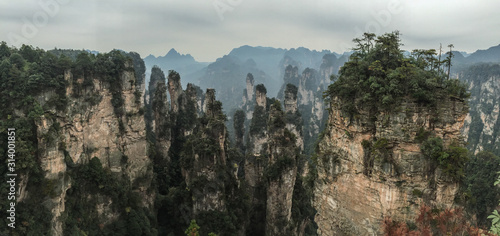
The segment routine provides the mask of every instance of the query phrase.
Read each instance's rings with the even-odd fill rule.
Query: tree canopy
[[[380,110],[389,110],[404,99],[411,99],[423,105],[434,106],[442,97],[451,96],[461,99],[465,99],[469,97],[466,86],[456,79],[447,79],[447,75],[440,69],[443,62],[436,58],[436,50],[432,49],[428,50],[413,50],[410,56],[406,56],[400,48],[401,44],[400,35],[398,31],[378,36],[370,33],[365,33],[362,38],[357,38],[353,40],[356,44],[354,51],[349,60],[340,70],[338,79],[331,85],[325,93],[326,97],[341,99],[341,109],[351,114],[357,113],[359,109],[366,108]]]

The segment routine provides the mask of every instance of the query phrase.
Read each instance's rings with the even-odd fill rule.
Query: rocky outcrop
[[[300,76],[298,71],[298,67],[296,66],[288,65],[285,69],[283,80],[285,85],[288,84],[292,84],[296,86],[298,86],[300,80]]]
[[[453,98],[446,98],[433,109],[421,106],[409,100],[404,102],[391,113],[380,112],[374,116],[365,111],[352,118],[340,110],[339,105],[342,101],[332,99],[327,127],[318,147],[318,174],[315,186],[313,204],[317,211],[315,219],[318,225],[318,235],[378,235],[382,233],[380,226],[384,216],[391,216],[394,220],[405,221],[415,217],[420,202],[439,207],[450,207],[454,202],[455,195],[458,190],[458,183],[446,175],[421,153],[420,144],[415,137],[423,132],[429,132],[443,139],[444,143],[459,142],[463,141],[460,133],[468,108],[463,101]]]
[[[201,212],[213,211],[217,211],[221,212],[226,210],[225,192],[224,189],[225,183],[218,178],[225,172],[227,157],[226,153],[228,148],[227,135],[227,131],[224,122],[221,103],[215,99],[215,89],[207,89],[204,102],[204,118],[207,122],[198,125],[193,134],[188,137],[188,141],[185,143],[186,148],[181,160],[183,164],[183,174],[189,187],[192,189],[193,203],[193,213],[195,216]]]
[[[266,219],[266,235],[292,235],[293,229],[291,222],[292,199],[294,190],[297,171],[296,161],[298,156],[298,150],[295,145],[294,136],[286,127],[285,117],[279,102],[276,102],[270,106],[268,126],[269,133],[269,137],[267,141],[268,149],[266,153],[267,159],[267,167],[265,173],[265,177],[267,181],[267,196]]]
[[[297,66],[288,65],[285,69],[283,79],[284,83],[278,94],[278,98],[285,103],[285,91],[289,83],[297,88],[297,97],[298,111],[302,114],[308,114],[303,122],[303,136],[305,153],[312,154],[312,147],[323,127],[326,121],[327,115],[324,111],[325,109],[325,104],[323,100],[323,93],[330,83],[330,79],[325,82],[322,78],[332,71],[336,71],[329,63],[334,63],[328,59],[327,55],[325,55],[320,73],[313,69],[307,67],[300,76]]]
[[[265,97],[265,87],[257,84],[256,91],[256,103],[253,115],[249,128],[244,168],[244,179],[247,184],[252,206],[255,210],[251,212],[250,226],[256,223],[255,218],[266,218],[265,227],[260,230],[252,231],[253,234],[277,235],[294,235],[305,232],[303,228],[299,229],[298,225],[302,223],[301,219],[292,219],[292,206],[297,177],[298,168],[297,164],[300,153],[303,147],[302,128],[302,119],[297,104],[297,88],[290,83],[285,93],[285,103],[283,111],[279,101],[275,99],[269,99]]]
[[[247,74],[246,83],[246,92],[244,95],[243,100],[243,104],[249,103],[249,102],[253,101],[254,97],[254,79],[252,74],[250,73]]]
[[[286,86],[284,100],[284,105],[285,113],[294,113],[298,112],[297,97],[297,87],[292,84],[287,84]]]
[[[338,65],[336,65],[337,63],[337,57],[333,54],[325,54],[322,59],[322,63],[319,70],[319,77],[320,85],[325,88],[330,84],[331,78],[332,75],[336,75],[339,69]]]
[[[297,98],[297,87],[291,84],[287,84],[285,92],[284,105],[284,110],[286,118],[286,128],[295,136],[296,142],[296,146],[300,148],[302,152],[304,148],[303,129],[302,131],[303,125],[303,121],[300,112],[298,111]]]
[[[482,151],[490,151],[497,155],[500,155],[500,125],[500,100],[497,95],[500,94],[500,73],[498,73],[500,65],[478,64],[480,65],[470,66],[461,73],[457,74],[459,78],[468,84],[471,97],[469,102],[471,108],[469,113],[466,118],[462,133],[466,136],[469,149],[475,153]]]
[[[267,123],[267,118],[268,116],[266,108],[267,100],[265,87],[261,84],[257,86],[256,93],[256,99],[257,101],[254,109],[253,116],[251,122],[248,137],[249,135],[248,142],[248,152],[254,155],[260,155],[264,149],[262,145],[264,144],[267,137],[267,129],[266,131]]]
[[[336,75],[341,65],[339,60],[332,54],[326,54],[323,59],[319,72],[318,83],[316,90],[313,94],[312,98],[311,105],[307,106],[311,110],[306,110],[301,112],[306,112],[311,114],[308,121],[304,121],[307,125],[307,131],[304,135],[309,145],[313,142],[315,142],[317,138],[320,133],[324,128],[327,120],[328,114],[326,111],[325,103],[322,97],[323,92],[327,90],[328,86],[332,82],[330,77]],[[308,83],[307,80],[304,84]]]
[[[302,105],[312,104],[314,101],[315,93],[319,90],[318,75],[317,71],[313,69],[307,68],[303,71],[299,81],[298,88],[299,104]]]
[[[205,96],[204,102],[203,111],[207,116],[212,117],[214,116],[213,112],[217,112],[218,111],[214,111],[214,106],[216,101],[215,98],[215,90],[213,89],[207,89]]]
[[[179,110],[179,98],[183,93],[182,86],[180,80],[180,76],[177,72],[173,71],[168,75],[168,91],[170,95],[171,107],[172,112],[177,113]]]
[[[156,73],[153,70],[152,73],[150,84],[153,84],[153,90],[150,86],[150,91],[153,95],[152,94],[152,99],[151,106],[154,124],[155,143],[156,153],[160,157],[168,162],[169,160],[168,154],[171,144],[170,120],[169,111],[169,104],[167,100],[167,88],[165,82],[165,77],[161,71],[161,77],[157,79],[154,78]]]
[[[151,170],[150,161],[147,155],[147,145],[145,131],[145,122],[142,113],[143,102],[138,96],[141,85],[135,85],[136,78],[133,69],[120,71],[115,85],[95,77],[91,78],[91,86],[87,84],[83,94],[74,94],[76,85],[82,87],[83,78],[74,78],[70,71],[65,72],[65,79],[69,85],[66,90],[68,105],[64,111],[50,110],[37,123],[37,130],[38,144],[41,166],[45,174],[46,179],[60,182],[55,198],[51,198],[52,224],[52,235],[63,235],[61,213],[65,211],[65,200],[66,192],[71,186],[71,181],[67,173],[68,167],[88,163],[91,158],[95,157],[99,158],[104,167],[115,173],[119,173],[133,183],[140,178],[144,180],[135,190],[143,196],[143,204],[147,207],[152,205],[152,196],[147,196],[146,192],[151,180]],[[124,67],[131,68],[131,64],[127,62]],[[118,107],[117,101],[121,101],[122,106]]]
[[[253,116],[249,128],[246,152],[247,157],[245,160],[245,178],[251,187],[256,187],[261,180],[264,167],[261,156],[265,154],[265,149],[264,145],[267,141],[267,126],[268,114],[266,107],[267,100],[265,87],[261,84],[258,84],[256,91],[256,99],[258,99],[254,108]]]
[[[204,105],[203,100],[204,102],[204,96],[203,92],[200,87],[190,83],[188,83],[187,86],[186,90],[186,94],[189,100],[192,101],[195,107],[198,117],[202,115],[203,113],[203,109]]]
[[[260,106],[266,108],[267,104],[267,96],[266,98],[267,92],[266,87],[262,84],[260,84],[256,86],[256,88],[255,97],[257,106]]]
[[[155,66],[151,69],[151,75],[149,81],[148,88],[148,92],[146,95],[146,99],[145,99],[147,104],[151,104],[151,100],[155,93],[158,82],[164,81],[162,82],[165,83],[166,79],[164,73],[159,67]]]
[[[247,120],[248,120],[252,119],[253,113],[253,109],[255,105],[255,95],[254,78],[252,74],[248,72],[246,79],[246,88],[243,95],[242,100],[242,104],[240,107],[244,112]]]

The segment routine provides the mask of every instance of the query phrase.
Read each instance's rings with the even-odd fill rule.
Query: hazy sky
[[[24,43],[45,49],[58,48],[88,49],[102,51],[109,51],[114,48],[138,52],[144,57],[150,54],[158,56],[166,54],[171,47],[182,53],[189,53],[199,61],[212,61],[228,52],[233,48],[244,45],[288,48],[305,47],[318,50],[328,49],[337,52],[343,52],[353,46],[351,40],[367,31],[382,33],[397,30],[401,31],[405,49],[424,48],[438,48],[440,42],[445,46],[453,42],[456,50],[471,52],[500,44],[500,0],[395,0],[391,1],[371,0],[354,0],[350,1],[330,0],[148,0],[139,1],[124,0],[18,0],[0,2],[0,40],[17,47]]]

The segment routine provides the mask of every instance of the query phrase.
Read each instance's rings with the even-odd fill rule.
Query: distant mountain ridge
[[[178,52],[173,48],[169,50],[168,53],[163,56],[156,57],[150,54],[150,55],[145,58],[145,60],[159,61],[164,60],[182,60],[182,61],[195,63],[196,62],[194,58],[189,54],[181,54]]]
[[[178,52],[173,48],[172,48],[163,56],[156,57],[152,55],[145,57],[144,60],[147,69],[146,78],[146,84],[148,84],[150,75],[151,68],[155,65],[159,66],[164,71],[174,70],[181,74],[181,76],[184,76],[183,85],[186,86],[187,83],[192,82],[190,83],[196,82],[194,78],[188,75],[200,70],[210,63],[200,62],[196,61],[190,54],[182,54]]]
[[[241,97],[241,93],[245,88],[245,78],[249,72],[255,77],[255,84],[264,84],[267,89],[267,95],[273,97],[277,96],[284,83],[284,76],[285,68],[289,65],[296,66],[300,74],[308,68],[319,71],[325,55],[329,55],[333,64],[339,66],[331,73],[336,74],[341,65],[347,60],[347,56],[341,56],[341,60],[329,50],[316,51],[302,47],[289,49],[285,49],[268,47],[255,47],[246,45],[233,49],[229,54],[217,59],[216,62],[212,63],[206,67],[196,80],[201,88],[215,88],[218,97],[224,105],[225,110],[230,113],[241,101],[233,99],[236,97]]]
[[[466,57],[466,59],[469,63],[486,62],[500,62],[500,43],[499,45],[491,47],[485,50],[478,50],[470,55],[471,56]]]
[[[158,65],[163,71],[174,70],[178,72],[182,78],[182,84],[184,88],[189,82],[200,86],[204,89],[209,88],[215,88],[228,113],[240,101],[235,101],[233,97],[240,97],[240,92],[244,89],[246,75],[251,72],[254,76],[257,83],[263,83],[268,90],[268,96],[277,96],[284,83],[283,79],[285,68],[289,65],[296,66],[299,73],[309,68],[319,71],[326,54],[333,68],[332,74],[336,74],[342,65],[347,61],[352,52],[336,53],[329,50],[312,50],[302,47],[288,49],[280,48],[244,45],[230,51],[227,55],[223,55],[214,62],[198,62],[189,54],[182,54],[172,48],[163,56],[156,57],[151,54],[144,59],[147,68],[146,77],[146,84],[148,84],[150,71],[153,65]],[[479,50],[471,54],[467,54],[459,51],[453,51],[454,56],[452,60],[452,75],[471,65],[480,62],[500,62],[500,45],[484,50]],[[446,49],[441,56],[442,61],[446,58]],[[331,75],[321,75],[325,78]]]

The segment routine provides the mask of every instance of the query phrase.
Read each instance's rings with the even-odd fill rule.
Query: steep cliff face
[[[303,151],[304,147],[303,124],[303,121],[300,112],[298,111],[297,96],[297,87],[291,84],[288,84],[285,91],[284,106],[284,110],[286,117],[286,128],[295,135],[296,142],[296,146],[300,148],[301,151]]]
[[[45,113],[37,123],[37,133],[40,156],[41,166],[45,173],[45,179],[59,181],[60,185],[55,197],[51,199],[52,223],[52,234],[57,235],[63,235],[63,224],[61,214],[65,211],[66,191],[71,188],[72,182],[67,172],[70,168],[88,163],[93,156],[99,158],[104,168],[108,168],[112,172],[123,176],[132,183],[140,179],[144,180],[135,188],[143,197],[143,204],[150,207],[153,200],[151,195],[145,194],[151,180],[151,168],[149,159],[146,152],[147,146],[145,135],[145,122],[142,113],[143,102],[138,96],[141,85],[137,86],[134,69],[120,71],[112,84],[97,77],[75,78],[69,70],[64,76],[69,85],[66,90],[68,105],[65,110],[61,111],[52,110]],[[101,215],[104,220],[116,217],[117,212],[108,212],[110,215]],[[82,87],[83,82],[90,80],[91,84],[87,83],[85,88],[77,94],[75,88]],[[126,63],[125,68],[132,68],[131,63]],[[107,198],[101,204],[109,205]],[[41,100],[51,100],[42,95]],[[105,214],[105,211],[96,209],[100,213]]]
[[[256,100],[256,104],[254,108],[253,117],[250,126],[248,137],[248,153],[252,153],[250,154],[259,156],[265,148],[263,145],[266,141],[267,137],[267,129],[266,131],[267,123],[267,118],[268,116],[266,108],[267,103],[266,90],[265,85],[259,84],[256,88],[256,95],[255,93]]]
[[[465,120],[465,124],[462,130],[467,139],[469,149],[475,153],[486,150],[494,153],[500,155],[500,125],[500,100],[497,95],[500,94],[500,65],[488,64],[480,64],[475,66],[470,66],[458,75],[459,79],[463,80],[468,84],[471,95],[470,104],[471,108],[469,113]]]
[[[196,111],[197,115],[197,116],[201,116],[203,112],[204,102],[204,96],[203,92],[200,87],[190,83],[187,84],[186,93],[187,95],[189,100],[192,101]]]
[[[266,219],[266,235],[291,235],[293,231],[293,226],[291,223],[292,198],[295,185],[297,170],[296,162],[299,150],[295,146],[295,137],[286,127],[285,117],[279,102],[275,102],[270,108],[268,126],[269,134],[267,156],[267,166],[265,174],[267,181],[267,196]]]
[[[288,65],[284,70],[284,77],[283,75],[284,84],[292,84],[296,86],[298,86],[300,79],[299,71],[297,66]]]
[[[278,98],[285,99],[285,91],[287,88],[288,84],[295,86],[297,93],[296,97],[298,106],[298,110],[303,116],[303,132],[304,148],[305,152],[309,154],[312,153],[312,147],[324,125],[326,121],[327,115],[324,111],[325,109],[325,105],[322,97],[325,90],[330,83],[330,79],[324,81],[324,77],[329,77],[333,74],[328,74],[332,71],[336,71],[333,68],[332,61],[324,59],[319,73],[315,70],[307,67],[300,76],[298,72],[298,67],[289,65],[285,68],[284,77],[283,76],[284,83],[278,95]]]
[[[244,105],[253,101],[254,97],[254,79],[252,74],[250,73],[248,73],[246,79],[246,88],[243,99],[243,103]]]
[[[325,54],[323,57],[321,65],[319,69],[319,75],[320,85],[325,87],[325,88],[329,85],[331,76],[336,75],[339,69],[337,58],[334,54]]]
[[[165,83],[166,80],[165,77],[164,73],[159,67],[155,66],[151,69],[151,74],[148,85],[148,92],[145,97],[145,103],[147,104],[151,104],[151,100],[153,97],[155,93],[157,86],[158,83],[161,82]]]
[[[245,202],[245,195],[241,193],[240,184],[237,179],[241,154],[230,148],[227,131],[225,124],[227,120],[222,111],[222,103],[216,100],[216,91],[208,88],[204,94],[199,87],[189,84],[184,92],[180,84],[181,80],[180,75],[170,70],[168,77],[171,109],[169,110],[166,126],[171,142],[170,146],[161,145],[161,138],[169,137],[155,132],[156,137],[152,143],[160,148],[168,150],[169,162],[163,161],[164,157],[157,152],[154,167],[158,189],[159,199],[156,203],[158,207],[158,226],[160,234],[171,234],[178,235],[183,234],[191,220],[195,220],[201,227],[200,234],[206,235],[211,232],[220,234],[237,231],[241,234],[244,230],[246,221]],[[159,90],[166,91],[165,87],[160,83],[156,86],[155,99],[166,103],[166,96]],[[161,110],[162,104],[151,107],[154,110]]]
[[[316,70],[308,68],[306,68],[303,72],[301,77],[300,78],[298,86],[298,90],[299,102],[300,105],[305,105],[313,103],[314,101],[315,92],[319,89],[318,84],[319,86],[318,79],[318,74]]]
[[[250,220],[246,235],[299,235],[304,233],[307,223],[305,218],[313,216],[305,213],[301,215],[292,213],[295,207],[295,213],[305,211],[299,201],[308,201],[296,195],[304,192],[299,169],[304,169],[299,166],[300,153],[303,149],[302,121],[297,102],[297,87],[289,84],[285,92],[284,111],[279,100],[266,98],[264,85],[257,85],[256,90],[257,101],[254,109],[253,116],[250,122],[244,164],[244,182],[248,185],[247,190],[251,200],[252,211],[250,211]],[[238,121],[241,127],[243,121]],[[262,218],[265,224],[261,226]]]
[[[183,93],[182,86],[180,80],[180,76],[179,74],[175,72],[176,73],[170,73],[168,77],[168,91],[170,95],[171,106],[172,112],[177,113],[179,110],[179,98]]]
[[[247,157],[245,160],[245,179],[251,187],[256,187],[261,181],[264,165],[261,156],[264,155],[266,147],[264,145],[267,140],[267,127],[268,113],[266,109],[266,97],[265,88],[262,84],[256,91],[256,98],[259,98],[255,106],[248,133],[246,153]]]
[[[376,235],[382,232],[380,226],[384,216],[391,216],[395,219],[403,222],[414,218],[419,204],[423,202],[430,205],[440,207],[450,207],[454,202],[455,195],[458,190],[458,183],[447,175],[421,152],[421,142],[416,138],[424,134],[432,134],[442,139],[445,144],[463,141],[460,132],[469,107],[461,100],[450,97],[440,102],[435,109],[420,106],[410,100],[406,100],[393,112],[380,112],[373,116],[367,111],[362,111],[353,118],[340,110],[341,101],[337,99],[331,101],[327,129],[318,146],[318,177],[315,184],[313,204],[318,211],[314,220],[318,223],[318,235]]]
[[[253,110],[255,103],[255,95],[254,78],[252,74],[248,72],[246,79],[246,88],[243,95],[242,100],[242,104],[240,107],[243,111],[245,114],[247,120],[251,120],[253,115]]]
[[[166,160],[168,163],[169,159],[168,154],[171,144],[170,120],[169,111],[170,109],[169,104],[167,101],[167,87],[165,83],[165,77],[162,72],[155,72],[153,68],[153,70],[151,78],[150,83],[153,87],[150,86],[150,92],[152,95],[151,107],[152,111],[153,128],[155,136],[155,141],[156,155],[161,158]],[[155,78],[156,74],[160,74],[159,78]]]
[[[224,122],[221,103],[215,100],[215,90],[211,89],[207,89],[204,102],[205,106],[203,118],[208,121],[197,126],[193,134],[188,139],[185,145],[187,148],[181,159],[183,170],[183,174],[186,180],[188,187],[192,189],[193,203],[193,214],[197,216],[200,212],[213,211],[226,211],[226,205],[224,195],[224,191],[225,183],[219,179],[226,166],[227,160],[226,152],[228,148],[227,137],[227,133]]]
[[[255,98],[257,106],[266,107],[267,105],[267,90],[263,84],[260,84],[256,86]]]

